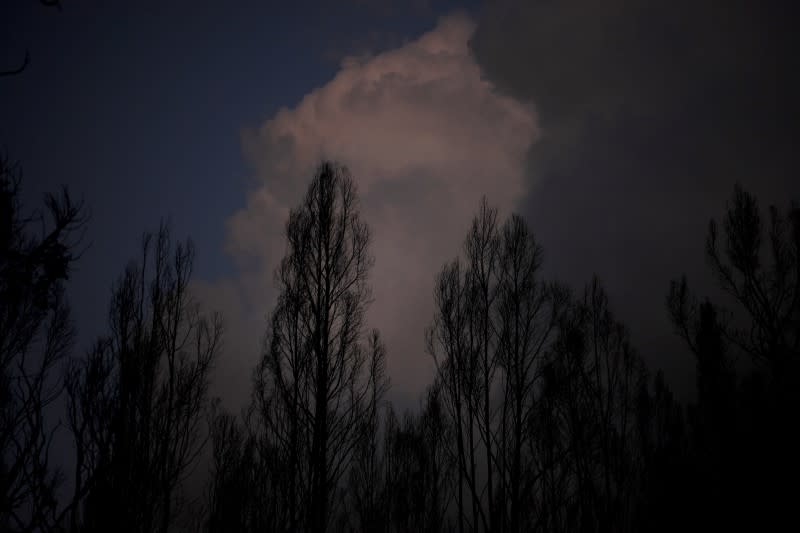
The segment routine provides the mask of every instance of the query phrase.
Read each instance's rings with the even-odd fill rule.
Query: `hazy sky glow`
[[[373,232],[373,304],[367,320],[382,331],[388,346],[393,399],[412,407],[430,376],[431,362],[423,348],[424,329],[432,317],[432,283],[443,262],[455,257],[482,194],[505,214],[515,209],[524,215],[545,249],[545,271],[579,289],[596,272],[606,284],[613,305],[647,361],[673,377],[690,375],[691,358],[674,339],[663,306],[669,280],[686,271],[703,294],[711,290],[702,254],[708,218],[720,215],[736,180],[767,202],[785,203],[800,194],[796,173],[798,66],[793,4],[780,0],[726,2],[725,8],[689,1],[600,2],[401,0],[258,2],[63,2],[64,10],[48,10],[34,1],[0,6],[0,63],[12,66],[29,50],[32,62],[25,73],[0,84],[0,148],[25,169],[25,204],[36,205],[42,192],[67,184],[92,209],[86,250],[68,286],[82,353],[104,329],[111,284],[135,254],[141,233],[169,217],[176,237],[192,236],[198,249],[195,290],[207,306],[223,311],[227,325],[226,350],[217,365],[215,390],[234,405],[245,402],[273,298],[272,271],[284,253],[283,228],[289,209],[298,203],[320,159],[333,158],[349,167],[360,188],[363,213]],[[685,377],[675,388],[680,395],[693,387]]]

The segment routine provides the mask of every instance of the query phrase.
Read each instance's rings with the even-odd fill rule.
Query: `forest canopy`
[[[0,528],[4,531],[138,531],[669,531],[689,523],[716,529],[775,524],[791,510],[791,495],[783,490],[798,474],[796,416],[800,351],[800,215],[797,205],[763,211],[755,197],[736,185],[723,222],[710,221],[706,244],[707,262],[728,299],[725,305],[695,296],[685,278],[677,277],[660,296],[676,332],[696,361],[696,400],[678,403],[659,369],[649,367],[631,341],[630,331],[614,314],[612,300],[597,277],[578,289],[543,276],[544,248],[522,216],[502,217],[484,198],[461,242],[452,243],[453,258],[435,276],[434,312],[424,338],[436,372],[416,410],[398,412],[385,397],[390,386],[386,348],[378,331],[368,329],[372,235],[361,215],[357,181],[343,165],[323,161],[285,224],[286,251],[274,276],[278,297],[264,328],[262,351],[253,372],[251,403],[241,414],[232,413],[208,392],[215,364],[225,359],[223,318],[198,306],[189,289],[195,255],[192,241],[174,241],[166,224],[143,237],[139,259],[130,263],[112,288],[106,332],[90,347],[76,347],[64,287],[80,254],[87,210],[65,191],[45,198],[44,210],[28,212],[21,202],[19,169],[3,159],[0,183],[0,413]],[[71,472],[50,461],[55,432],[69,433],[74,455]],[[202,497],[192,499],[186,490],[190,472],[206,472]],[[59,424],[51,413],[64,410],[66,423]]]

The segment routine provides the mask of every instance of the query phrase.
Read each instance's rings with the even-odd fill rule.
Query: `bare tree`
[[[610,309],[608,297],[596,277],[585,290],[581,300],[573,302],[560,327],[560,337],[551,354],[548,393],[555,400],[549,407],[554,425],[564,442],[558,446],[562,454],[561,459],[570,475],[565,478],[566,484],[559,495],[568,512],[561,516],[573,522],[566,525],[584,531],[629,531],[635,529],[634,521],[642,468],[637,421],[640,392],[648,383],[644,364],[631,346],[627,329],[615,319]]]
[[[457,461],[456,508],[459,532],[463,532],[466,528],[477,527],[478,512],[475,473],[474,416],[474,402],[477,386],[477,364],[468,342],[468,300],[463,283],[463,268],[460,261],[456,260],[444,267],[437,278],[435,293],[436,312],[433,324],[426,333],[428,349],[437,364],[437,375],[442,387],[444,402],[453,427],[453,454]],[[471,520],[467,515],[467,504],[473,500]]]
[[[718,226],[714,220],[710,221],[706,249],[707,259],[723,290],[730,296],[748,319],[736,321],[732,315],[733,311],[721,309],[719,313],[723,337],[759,364],[766,364],[775,378],[780,379],[796,362],[800,348],[800,208],[794,206],[784,216],[774,206],[769,209],[769,223],[766,233],[756,198],[737,185],[723,225],[725,235],[724,250],[720,250],[720,238]],[[684,280],[672,283],[668,307],[678,331],[696,352],[690,332],[696,309]]]
[[[501,374],[502,405],[499,426],[496,431],[500,451],[496,468],[500,475],[499,504],[502,521],[498,525],[502,530],[517,531],[528,529],[533,525],[526,522],[524,511],[531,508],[531,499],[542,465],[550,465],[530,452],[530,440],[540,437],[534,423],[536,412],[543,409],[540,399],[545,358],[558,332],[563,313],[568,302],[566,291],[558,285],[540,280],[540,273],[543,251],[521,217],[514,215],[503,225],[501,233],[501,253],[499,261],[499,292],[496,312],[498,325],[499,359]]]
[[[135,531],[167,531],[175,519],[184,478],[195,464],[206,441],[204,427],[209,373],[220,342],[222,328],[219,316],[206,317],[191,300],[189,289],[194,253],[190,242],[171,245],[168,229],[163,224],[156,236],[147,233],[143,239],[141,264],[131,264],[114,288],[109,316],[111,333],[108,337],[100,340],[84,361],[76,361],[68,374],[69,420],[77,450],[77,467],[71,513],[72,528],[88,531],[124,530]]]
[[[0,78],[10,76],[14,76],[23,73],[30,63],[30,54],[27,49],[23,59],[18,66],[0,70]],[[40,4],[46,7],[56,7],[60,12],[61,8],[60,0],[39,0]]]
[[[450,511],[454,486],[455,462],[449,448],[450,430],[441,404],[439,387],[434,382],[425,395],[418,413],[407,411],[399,418],[390,404],[387,408],[380,426],[368,431],[357,449],[350,477],[348,505],[349,527],[351,531],[432,532],[449,531],[454,528]]]
[[[644,365],[631,346],[626,328],[613,318],[605,292],[596,278],[577,301],[564,286],[541,279],[542,250],[521,218],[513,215],[500,227],[494,210],[488,208],[484,200],[465,241],[463,262],[460,258],[445,266],[436,281],[436,315],[428,334],[428,347],[436,362],[443,403],[453,429],[451,449],[457,465],[456,512],[459,530],[506,531],[627,531],[635,529],[644,460],[640,452],[638,419],[639,395],[647,380]]]
[[[800,386],[800,210],[794,203],[785,215],[773,206],[765,225],[756,197],[736,185],[720,231],[716,222],[711,220],[706,244],[706,258],[728,300],[725,305],[707,299],[701,304],[689,289],[685,277],[671,284],[667,303],[675,329],[696,357],[698,398],[689,411],[698,477],[695,485],[702,487],[697,504],[705,521],[702,525],[723,528],[746,525],[762,528],[773,518],[776,525],[792,504],[780,487],[800,475],[800,465],[795,452],[800,443],[791,422],[796,416]],[[734,505],[744,510],[735,523],[720,523],[725,514],[719,511]],[[742,464],[741,456],[761,458]]]
[[[340,484],[363,434],[361,420],[372,413],[385,388],[385,382],[381,379],[384,351],[376,333],[368,343],[364,338],[364,313],[370,300],[367,276],[373,261],[368,252],[370,234],[359,214],[356,187],[347,170],[332,163],[323,163],[312,180],[302,205],[291,212],[286,228],[287,253],[276,273],[276,280],[280,293],[268,333],[265,353],[256,373],[256,406],[265,430],[264,437],[284,465],[282,473],[286,478],[282,485],[286,516],[280,527],[289,530],[325,531],[332,523],[334,500],[340,492]]]
[[[398,421],[393,412],[388,413],[385,438],[384,457],[388,509],[385,516],[390,517],[393,530],[406,532],[419,531],[431,532],[452,530],[454,525],[449,510],[453,494],[453,481],[456,470],[455,458],[450,452],[448,439],[451,435],[440,401],[440,392],[435,382],[425,396],[419,414],[407,413]]]
[[[249,426],[247,416],[244,422],[221,409],[217,400],[211,414],[212,466],[206,496],[206,530],[210,532],[241,532],[275,530],[275,525],[282,515],[282,503],[276,497],[275,483],[279,480],[272,475],[280,465],[272,461],[278,456],[270,450],[258,447],[264,442],[257,433]]]
[[[640,531],[668,532],[679,529],[694,520],[696,508],[692,504],[693,495],[699,488],[692,485],[696,479],[695,466],[690,463],[683,406],[678,403],[665,381],[663,373],[658,371],[651,383],[642,383],[636,402],[636,424],[638,436],[639,455],[642,459],[640,476],[640,492],[634,519]]]
[[[354,450],[347,487],[348,493],[346,501],[351,527],[361,531],[379,531],[388,529],[389,523],[387,519],[388,506],[387,481],[385,469],[385,444],[381,447],[381,433],[387,434],[386,423],[381,424],[381,411],[382,397],[388,384],[384,367],[384,356],[381,354],[370,361],[376,367],[369,370],[370,379],[374,382],[371,388],[372,397],[367,400],[366,409],[360,423],[361,437]],[[376,331],[372,331],[371,341],[374,350],[384,350]],[[394,416],[390,405],[386,411],[386,422]]]
[[[0,529],[27,531],[49,527],[54,522],[56,507],[55,490],[60,478],[58,471],[49,465],[49,454],[54,428],[47,425],[46,410],[60,395],[63,385],[52,372],[71,349],[74,335],[63,285],[77,256],[79,243],[85,221],[82,206],[73,202],[65,188],[59,196],[45,196],[46,213],[36,212],[29,216],[23,213],[20,201],[20,172],[4,158],[0,158]]]
[[[537,407],[536,398],[541,363],[556,334],[563,297],[557,287],[538,279],[542,251],[520,217],[513,216],[500,229],[496,223],[497,214],[484,200],[465,241],[463,262],[458,259],[443,269],[436,283],[436,314],[428,335],[428,348],[436,363],[444,401],[454,429],[454,454],[458,463],[457,498],[458,530],[519,530],[521,509],[530,507],[522,495],[532,489],[524,486],[523,452],[530,439],[532,410]]]

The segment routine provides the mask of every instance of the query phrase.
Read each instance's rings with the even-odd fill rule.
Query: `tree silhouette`
[[[25,71],[30,63],[30,54],[28,50],[26,50],[24,57],[18,66],[9,68],[0,69],[0,78],[5,77],[18,75]],[[54,7],[61,11],[60,0],[39,0],[40,4],[46,7]]]
[[[567,304],[567,295],[563,287],[540,280],[540,273],[543,251],[521,218],[514,215],[503,226],[500,237],[501,243],[499,294],[497,310],[500,366],[502,370],[502,406],[498,435],[500,458],[496,467],[501,475],[500,495],[501,515],[500,531],[520,531],[530,528],[532,524],[524,514],[529,509],[536,476],[536,457],[531,451],[532,439],[537,415],[544,359],[558,333],[558,327]]]
[[[74,333],[64,292],[64,284],[77,257],[80,238],[86,220],[82,206],[74,202],[65,188],[60,195],[46,195],[45,200],[46,213],[24,214],[20,199],[21,172],[4,158],[0,158],[0,530],[30,531],[51,526],[56,519],[56,488],[60,479],[58,470],[49,465],[49,454],[54,428],[47,425],[46,412],[60,394],[62,385],[53,372],[72,347]]]
[[[636,531],[648,523],[646,511],[661,512],[651,501],[659,486],[674,482],[666,465],[682,465],[685,460],[682,413],[659,374],[651,386],[645,365],[630,343],[628,331],[612,314],[608,297],[597,278],[588,285],[580,298],[574,298],[563,285],[541,279],[542,250],[521,218],[513,215],[499,227],[496,212],[483,202],[465,241],[463,258],[446,265],[436,279],[434,322],[427,334],[428,347],[437,365],[437,381],[451,436],[449,448],[454,459],[455,525],[459,531]]]
[[[206,497],[206,504],[208,512],[206,528],[209,532],[237,532],[260,531],[274,529],[273,522],[277,509],[269,504],[276,502],[268,486],[277,465],[268,465],[262,460],[274,457],[266,450],[259,450],[260,439],[234,416],[220,409],[218,402],[213,410],[211,428],[212,452],[212,469]]]
[[[693,506],[693,495],[698,489],[692,485],[695,473],[689,457],[683,406],[679,404],[666,384],[663,373],[659,371],[655,376],[651,391],[649,383],[644,383],[637,397],[636,421],[639,449],[642,459],[640,496],[633,518],[640,531],[674,531],[691,523],[696,510]]]
[[[755,198],[737,186],[720,231],[712,220],[705,253],[727,300],[694,297],[685,278],[672,282],[666,303],[673,326],[695,357],[697,397],[687,410],[675,399],[661,372],[650,373],[631,342],[628,329],[615,317],[608,295],[596,277],[579,293],[541,277],[543,250],[521,217],[513,215],[501,222],[484,199],[470,226],[459,257],[442,268],[434,287],[435,314],[425,340],[437,369],[417,411],[399,414],[387,402],[386,350],[377,331],[366,331],[370,234],[360,215],[355,185],[346,168],[323,162],[286,226],[287,252],[275,273],[278,296],[254,373],[252,402],[239,418],[208,399],[208,381],[221,341],[221,320],[202,313],[189,294],[194,253],[191,242],[172,244],[166,225],[143,239],[141,260],[131,264],[112,289],[108,334],[98,339],[84,357],[70,360],[65,372],[66,418],[76,449],[71,496],[59,506],[56,491],[61,474],[48,463],[54,428],[46,425],[46,412],[63,390],[53,370],[69,351],[73,336],[63,292],[85,219],[68,194],[45,197],[48,217],[21,213],[18,171],[3,160],[0,175],[0,379],[0,531],[167,531],[179,530],[186,480],[210,438],[210,466],[203,513],[195,513],[190,528],[211,531],[410,531],[579,532],[669,531],[688,526],[709,529],[775,526],[789,517],[792,495],[781,488],[798,477],[797,438],[793,422],[800,388],[800,210],[793,206],[784,216],[772,207],[765,226]]]
[[[691,410],[691,425],[699,485],[705,488],[695,504],[705,525],[763,527],[769,523],[778,524],[792,504],[779,487],[795,478],[798,472],[797,447],[800,443],[792,423],[800,395],[800,255],[800,209],[793,205],[785,216],[771,206],[766,230],[755,197],[737,184],[723,222],[724,242],[721,247],[718,224],[711,220],[706,245],[706,255],[712,271],[732,305],[714,304],[708,299],[700,305],[690,291],[685,277],[671,284],[667,305],[675,328],[696,357],[698,398]],[[743,510],[735,521],[722,511],[733,503]],[[758,459],[742,462],[743,457]]]
[[[276,496],[281,505],[274,527],[279,530],[325,531],[333,522],[335,505],[339,501],[343,476],[349,469],[354,452],[364,436],[362,421],[375,413],[386,386],[383,374],[385,351],[376,332],[365,340],[363,319],[371,295],[366,278],[373,261],[368,252],[370,233],[359,215],[356,187],[347,170],[332,163],[322,163],[311,183],[302,204],[291,212],[286,228],[287,253],[276,272],[276,282],[280,292],[267,334],[265,352],[256,373],[255,410],[263,429],[259,449],[275,456],[268,463],[281,465],[280,471],[271,474],[281,479]]]
[[[385,412],[383,425],[368,434],[357,450],[349,485],[349,529],[359,531],[422,531],[429,532],[453,530],[449,511],[453,494],[454,459],[448,446],[451,435],[441,403],[441,391],[435,383],[428,389],[418,415],[407,410],[400,419],[390,405]]]
[[[166,226],[162,225],[157,234],[144,234],[141,263],[132,263],[114,287],[109,314],[110,335],[99,340],[84,360],[75,360],[67,375],[69,423],[76,445],[76,474],[71,509],[71,529],[84,531],[168,531],[175,519],[185,476],[196,462],[205,442],[204,424],[209,374],[220,343],[222,328],[219,316],[206,317],[192,301],[189,292],[194,253],[191,242],[172,245]]]
[[[557,490],[547,488],[550,511],[546,519],[557,529],[569,529],[583,531],[635,531],[634,517],[641,485],[642,461],[637,422],[640,407],[639,396],[647,386],[645,366],[630,344],[628,331],[611,313],[607,295],[596,277],[584,291],[583,298],[572,303],[561,319],[559,338],[549,355],[545,370],[546,387],[543,395],[546,419],[543,423],[545,434],[555,433],[561,440],[556,439],[556,454],[545,450],[552,468],[552,461],[560,457],[559,471],[566,471]],[[551,514],[561,504],[567,512]]]
[[[511,217],[501,229],[497,227],[495,210],[489,208],[484,200],[473,222],[464,245],[465,261],[457,260],[445,266],[438,277],[435,291],[436,315],[427,335],[429,351],[436,362],[444,402],[453,427],[454,455],[457,459],[456,504],[459,530],[523,530],[521,512],[530,506],[525,497],[532,489],[524,479],[531,471],[522,463],[531,460],[525,453],[531,440],[530,426],[537,400],[540,365],[549,346],[556,338],[557,326],[566,296],[558,287],[538,279],[542,251],[520,217]]]

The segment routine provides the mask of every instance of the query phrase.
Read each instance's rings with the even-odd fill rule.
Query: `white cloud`
[[[308,93],[296,107],[282,109],[256,129],[243,134],[244,152],[255,168],[255,185],[248,195],[247,205],[228,220],[227,250],[239,264],[240,279],[197,286],[200,295],[234,319],[228,329],[229,361],[220,361],[220,366],[235,365],[242,378],[221,392],[237,402],[243,398],[265,323],[264,319],[273,303],[272,273],[284,252],[283,228],[290,208],[298,204],[316,167],[323,158],[331,158],[348,166],[359,186],[363,214],[372,231],[375,266],[371,276],[374,300],[368,316],[370,324],[380,328],[387,343],[394,399],[412,403],[431,377],[432,365],[424,350],[424,330],[433,314],[433,279],[443,263],[457,254],[482,194],[507,213],[525,193],[524,158],[538,134],[534,109],[496,93],[484,79],[467,46],[475,25],[464,15],[443,17],[434,30],[398,48],[368,58],[346,58],[332,81]]]

